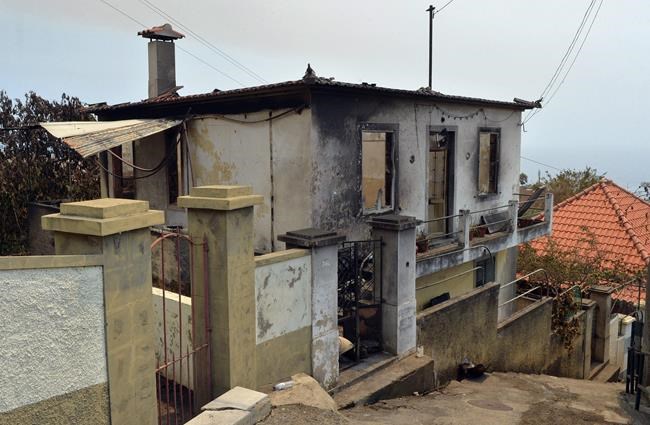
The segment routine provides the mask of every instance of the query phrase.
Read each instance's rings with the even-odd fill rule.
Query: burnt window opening
[[[487,283],[495,281],[495,263],[493,257],[488,257],[476,261],[475,264],[476,269],[475,284],[476,287],[480,287],[485,285]]]
[[[478,186],[479,196],[485,196],[489,194],[498,194],[499,173],[500,145],[500,129],[481,129],[479,133],[479,147]]]
[[[453,215],[454,158],[455,130],[444,127],[429,127],[429,141],[427,161],[427,219],[431,220],[437,218]],[[446,234],[450,232],[453,225],[452,218],[444,220],[431,221],[427,225],[429,234]]]
[[[366,213],[380,212],[390,210],[394,208],[396,170],[394,151],[395,147],[393,132],[363,130],[361,136],[361,189],[363,209]]]
[[[110,162],[110,167],[111,175],[109,175],[110,180],[108,189],[111,197],[120,198],[135,199],[134,169],[129,164],[133,164],[133,152],[132,143],[125,143],[125,144],[112,148],[111,151],[114,155],[110,155],[106,154],[106,160]]]
[[[186,144],[184,139],[180,133],[176,137],[167,139],[166,150],[169,154],[166,167],[169,199],[169,205],[175,205],[179,196],[185,195],[188,191],[187,184],[187,170],[185,164],[187,156],[185,150]]]

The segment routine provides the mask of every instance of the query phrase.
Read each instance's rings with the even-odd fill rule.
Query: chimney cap
[[[155,26],[149,29],[146,29],[138,32],[138,34],[144,38],[154,39],[161,40],[174,40],[186,37],[181,33],[174,30],[170,24],[166,23],[160,26]]]

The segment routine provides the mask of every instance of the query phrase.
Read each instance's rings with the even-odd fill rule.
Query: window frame
[[[477,196],[480,198],[485,198],[500,194],[500,179],[501,147],[502,143],[501,128],[491,127],[480,127],[478,130],[478,143],[477,168]],[[496,157],[495,161],[492,161],[492,149],[490,148],[488,160],[487,191],[482,191],[481,170],[481,135],[486,133],[490,135],[496,135],[497,139],[496,144]],[[492,191],[492,177],[494,177],[494,187]]]
[[[476,289],[483,286],[491,281],[495,281],[496,277],[496,258],[492,256],[485,256],[480,258],[479,258],[474,261],[474,267],[482,267],[483,264],[487,264],[489,266],[484,268],[475,270],[475,280],[474,285]],[[482,280],[482,284],[479,284],[479,273],[481,273]],[[489,275],[493,278],[490,280],[485,277]]]
[[[358,141],[358,174],[359,202],[361,210],[364,216],[390,213],[396,211],[399,199],[398,194],[398,185],[399,157],[398,153],[399,133],[399,124],[379,123],[371,123],[365,122],[358,125],[357,139]],[[384,133],[391,133],[390,145],[392,164],[392,173],[390,197],[391,201],[390,206],[380,209],[370,208],[366,208],[364,204],[363,193],[363,132]]]

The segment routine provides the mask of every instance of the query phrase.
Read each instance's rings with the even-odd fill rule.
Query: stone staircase
[[[606,362],[604,363],[592,363],[590,377],[589,375],[589,380],[603,383],[610,382],[614,382],[618,381],[618,377],[621,369],[617,366]]]
[[[416,392],[421,394],[430,391],[434,387],[433,376],[433,359],[427,356],[417,356],[414,354],[400,359],[393,356],[374,363],[366,368],[351,368],[341,373],[338,386],[330,392],[339,409],[351,408],[357,405],[371,404],[379,400],[411,395]]]

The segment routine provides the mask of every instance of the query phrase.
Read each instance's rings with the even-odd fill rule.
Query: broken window
[[[500,146],[500,133],[499,129],[481,129],[479,133],[479,147],[478,186],[479,196],[498,193],[498,185]]]
[[[133,164],[133,155],[132,144],[130,142],[110,149],[111,154],[105,157],[107,162],[110,164],[109,168],[111,173],[108,175],[109,179],[108,184],[108,192],[111,197],[134,199],[135,195],[135,187],[133,177],[133,167],[129,164]]]
[[[361,148],[361,192],[364,212],[377,212],[393,209],[395,178],[395,170],[394,151],[393,132],[363,130]]]

